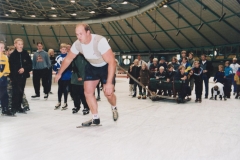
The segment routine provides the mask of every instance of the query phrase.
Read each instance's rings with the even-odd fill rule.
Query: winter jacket
[[[83,55],[78,54],[75,58],[72,63],[72,72],[73,70],[71,78],[71,84],[79,85],[83,85],[84,83],[85,71],[85,67],[88,62],[86,60]],[[78,78],[82,78],[82,81],[78,81]]]
[[[227,67],[226,68],[225,66],[224,71],[226,78],[231,78],[233,73],[233,71],[231,67],[229,66]]]
[[[175,71],[169,72],[171,71],[167,71],[166,74],[166,78],[169,79],[171,80],[169,81],[173,81],[173,79],[177,72]]]
[[[217,81],[215,82],[219,82],[223,84],[224,82],[224,78],[225,74],[224,71],[220,72],[219,70],[218,73],[217,71],[214,77],[214,82]]]
[[[212,62],[207,60],[206,61],[205,63],[207,72],[203,74],[206,74],[209,79],[213,70]],[[203,70],[203,68],[202,65],[203,67],[202,60],[200,60],[200,61],[200,65],[202,66],[200,66]]]
[[[10,71],[9,66],[8,57],[2,53],[0,53],[0,87],[7,86],[7,75],[9,75]]]
[[[166,79],[166,72],[165,71],[161,72],[163,73],[157,72],[155,78],[159,77],[157,78],[161,79]]]
[[[141,68],[140,73],[140,82],[145,86],[147,86],[149,84],[150,76],[150,71],[148,69],[142,70]]]
[[[199,68],[194,67],[193,69],[192,67],[193,73],[193,75],[195,82],[201,82],[202,84],[202,78],[203,70],[200,66]]]
[[[139,66],[133,66],[132,68],[132,72],[131,73],[134,78],[138,79],[140,77],[140,73],[141,67]]]
[[[156,67],[158,72],[158,64],[154,65],[155,64],[151,64],[149,69],[150,73],[151,73],[150,78],[155,78],[155,74],[157,73],[155,71]]]
[[[48,53],[42,50],[43,51],[38,51],[34,53],[33,59],[33,63],[32,66],[33,64],[33,69],[41,69],[50,68],[52,66],[50,60]]]
[[[60,55],[56,57],[56,62],[54,66],[53,65],[53,70],[57,72],[58,73],[59,68],[60,70],[61,64],[62,62],[67,55],[68,54],[60,54]],[[61,80],[70,80],[71,78],[72,73],[71,70],[72,70],[71,63],[68,67],[68,69],[67,67],[63,73],[62,72]]]
[[[12,53],[9,58],[10,72],[10,77],[11,81],[14,81],[18,79],[19,78],[29,78],[30,76],[29,72],[32,71],[32,62],[29,53],[25,50],[24,50],[21,52],[19,52],[15,49]],[[20,68],[24,68],[24,72],[21,74],[18,73],[19,69],[22,69]]]
[[[164,61],[164,63],[159,63],[158,67],[159,69],[162,65],[164,68],[165,71],[167,69],[167,65]]]
[[[239,84],[240,86],[240,68],[239,68],[234,76],[234,80],[238,86]]]

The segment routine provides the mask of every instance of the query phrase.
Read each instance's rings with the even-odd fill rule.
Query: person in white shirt
[[[224,88],[223,90],[224,86],[222,83],[217,82],[217,83],[214,84],[214,88],[213,86],[211,90],[212,97],[211,95],[210,100],[214,100],[213,99],[217,100],[217,95],[219,95],[221,101],[223,97],[225,101],[226,100],[227,100],[225,96],[224,95]]]
[[[235,95],[237,91],[237,86],[235,81],[234,80],[234,75],[235,75],[237,71],[240,66],[237,62],[237,58],[233,58],[233,62],[234,63],[230,64],[230,68],[232,68],[233,72],[232,80],[233,88],[234,88],[233,91],[233,95]]]
[[[59,80],[63,72],[78,54],[83,54],[86,59],[89,63],[86,65],[85,70],[84,89],[87,102],[93,116],[94,117],[90,120],[83,123],[82,122],[82,126],[99,125],[100,123],[100,119],[98,113],[98,105],[94,93],[96,87],[100,80],[104,84],[103,89],[105,95],[112,107],[113,119],[115,122],[118,118],[118,114],[116,104],[116,97],[114,93],[114,87],[116,63],[114,55],[110,46],[105,38],[99,35],[91,34],[90,28],[89,24],[81,23],[76,25],[75,33],[76,31],[77,40],[73,44],[68,54],[62,63],[61,67],[58,73],[55,78],[55,83]]]

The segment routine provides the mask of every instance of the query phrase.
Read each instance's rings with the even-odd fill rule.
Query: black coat
[[[19,52],[15,49],[12,54],[11,54],[9,58],[10,70],[10,77],[11,81],[17,80],[17,79],[22,77],[23,78],[28,78],[30,77],[30,73],[28,72],[32,71],[32,61],[30,57],[28,52],[25,50],[24,50],[21,52]],[[24,68],[24,72],[21,74],[18,73],[19,69],[22,69],[20,68]]]
[[[206,70],[207,70],[206,74],[209,79],[213,70],[213,66],[211,61],[206,60]],[[201,66],[202,63],[202,60],[199,61]]]

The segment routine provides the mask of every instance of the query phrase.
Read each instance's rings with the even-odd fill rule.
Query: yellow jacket
[[[237,72],[234,77],[234,81],[235,81],[237,85],[240,85],[240,78],[237,74]]]
[[[0,53],[0,78],[3,76],[8,76],[10,72],[9,66],[8,57],[2,53]]]

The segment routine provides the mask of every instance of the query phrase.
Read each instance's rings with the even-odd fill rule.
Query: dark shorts
[[[108,75],[108,64],[104,65],[106,66],[98,67],[92,66],[91,64],[87,63],[87,65],[85,67],[85,76],[84,81],[87,81],[100,80],[102,84],[106,84],[107,79]],[[112,84],[115,84],[115,76],[112,81]]]

